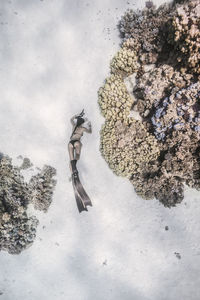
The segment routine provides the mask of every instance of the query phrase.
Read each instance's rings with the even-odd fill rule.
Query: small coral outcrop
[[[27,210],[30,203],[34,204],[36,209],[42,210],[46,212],[51,202],[52,198],[53,189],[55,186],[56,182],[53,178],[55,175],[55,169],[49,166],[44,167],[43,171],[32,177],[28,184],[20,172],[25,169],[31,166],[30,160],[26,158],[23,162],[22,167],[17,167],[13,166],[11,158],[1,154],[0,161],[0,250],[4,250],[11,254],[18,254],[32,244],[35,240],[37,227],[39,222],[38,219]]]

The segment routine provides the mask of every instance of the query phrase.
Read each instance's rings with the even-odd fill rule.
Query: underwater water
[[[199,217],[200,213],[199,192],[185,186],[184,200],[175,207],[166,208],[157,200],[144,201],[135,192],[128,179],[115,176],[102,157],[99,150],[100,139],[99,132],[104,119],[101,115],[97,101],[97,92],[109,72],[109,62],[119,49],[120,38],[116,25],[120,18],[128,8],[143,8],[146,1],[88,1],[57,0],[30,1],[13,1],[0,2],[1,21],[0,28],[2,42],[0,54],[1,114],[1,151],[13,158],[13,163],[18,163],[17,156],[21,155],[29,158],[36,166],[50,165],[57,170],[57,183],[52,202],[47,213],[34,211],[30,205],[29,211],[37,216],[39,223],[34,244],[18,255],[11,255],[4,251],[0,251],[0,299],[6,300],[31,299],[107,300],[136,299],[168,300],[183,299],[198,300],[200,291],[200,247],[199,243],[200,231]],[[72,115],[80,112],[84,108],[94,130],[91,135],[84,134],[81,159],[78,165],[82,182],[94,205],[89,211],[79,214],[76,206],[70,175],[67,145],[71,132],[71,125],[69,121]],[[26,170],[24,174],[28,179],[31,171]],[[154,2],[161,5],[162,0]]]

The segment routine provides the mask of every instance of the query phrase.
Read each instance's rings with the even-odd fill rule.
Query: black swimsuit
[[[79,142],[81,141],[79,140],[70,140],[70,142],[74,148],[74,143],[78,141]]]

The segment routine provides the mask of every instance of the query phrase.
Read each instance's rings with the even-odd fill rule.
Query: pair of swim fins
[[[73,170],[72,177],[72,182],[74,190],[76,200],[78,209],[80,214],[83,211],[88,211],[87,206],[92,206],[92,203],[84,188],[83,187],[81,182],[79,178],[78,170],[76,169],[77,170]]]

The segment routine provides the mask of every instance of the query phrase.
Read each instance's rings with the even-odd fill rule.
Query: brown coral
[[[180,88],[185,87],[188,83],[189,85],[192,75],[188,74],[184,74],[184,75],[177,71],[175,71],[173,67],[165,64],[157,68],[155,66],[151,69],[143,74],[138,80],[133,92],[137,100],[137,109],[141,115],[145,117],[149,114],[151,109],[157,104],[159,103],[161,99],[168,96],[170,91],[175,87]]]
[[[200,62],[199,64],[200,58],[200,0],[192,0],[178,7],[173,18],[169,22],[170,32],[169,30],[168,38],[169,42],[174,46],[177,53],[177,59],[181,67],[185,66],[189,70],[195,73],[200,74]]]
[[[163,39],[163,34],[166,29],[165,27],[166,21],[170,19],[171,15],[171,10],[172,8],[170,4],[165,4],[156,9],[155,10],[155,6],[151,6],[150,8],[136,11],[132,10],[128,10],[125,14],[121,19],[119,23],[119,29],[122,36],[124,40],[132,38],[138,46],[139,51],[138,55],[139,59],[142,63],[155,63],[157,60],[159,54],[162,50],[165,43]]]

